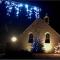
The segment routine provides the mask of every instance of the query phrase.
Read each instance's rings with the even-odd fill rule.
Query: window
[[[33,33],[29,34],[29,43],[33,43],[33,34],[31,34]]]
[[[50,43],[50,34],[48,32],[46,35],[45,43]]]

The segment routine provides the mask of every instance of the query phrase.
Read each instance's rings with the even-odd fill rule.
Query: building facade
[[[29,51],[31,51],[33,47],[32,45],[35,38],[37,35],[37,37],[40,41],[40,44],[41,42],[43,46],[42,49],[46,52],[52,52],[53,51],[55,46],[60,42],[60,36],[49,24],[49,18],[46,13],[46,16],[42,19],[35,20],[23,33],[19,36],[19,42],[22,50],[23,49]]]

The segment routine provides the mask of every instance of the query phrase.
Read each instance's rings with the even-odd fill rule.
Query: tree
[[[32,47],[32,52],[43,52],[42,47],[43,45],[41,43],[39,38],[35,37],[35,38],[32,45],[33,49]]]

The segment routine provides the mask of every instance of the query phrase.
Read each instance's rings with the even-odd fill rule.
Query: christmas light
[[[25,8],[29,9],[28,8],[28,4],[25,4]]]
[[[0,4],[1,4],[3,0],[0,0]]]
[[[33,42],[32,47],[33,47],[32,50],[34,52],[40,52],[41,51],[42,53],[42,45],[38,37],[39,36],[36,36]]]
[[[60,53],[60,43],[58,43],[58,44],[55,48],[54,46],[55,52],[53,53]]]
[[[11,16],[9,15],[11,14],[7,13],[8,16]]]
[[[17,5],[19,6],[17,7],[23,7],[23,4],[21,3]]]
[[[12,15],[10,14],[14,12],[14,11],[12,12],[13,9],[16,11],[17,12],[15,12],[16,16],[20,16],[18,15],[22,12],[20,12],[23,7],[27,8],[26,9],[26,13],[27,11],[26,17],[27,15],[30,20],[32,17],[31,15],[33,14],[32,10],[34,10],[36,19],[40,17],[39,11],[40,12],[41,12],[41,8],[35,7],[37,6],[32,6],[30,5],[17,2],[10,0],[12,1],[8,0],[5,0],[7,1],[4,0],[6,6],[7,11],[7,15],[9,16]],[[0,4],[1,3],[4,1],[2,0],[0,0]]]
[[[35,8],[33,9],[37,11],[37,7],[33,7]]]

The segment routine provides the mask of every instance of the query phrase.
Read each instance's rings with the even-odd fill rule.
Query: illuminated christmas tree
[[[32,51],[35,52],[42,52],[43,51],[42,48],[43,45],[41,43],[39,38],[35,37],[34,42],[33,40],[33,44],[32,47],[33,45]]]

